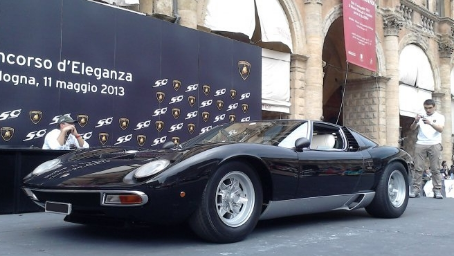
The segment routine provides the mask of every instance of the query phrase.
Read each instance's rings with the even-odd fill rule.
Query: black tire
[[[373,201],[365,208],[370,215],[381,218],[396,218],[401,216],[406,209],[409,198],[409,188],[408,175],[403,165],[397,162],[393,162],[386,167],[378,182]]]
[[[263,198],[260,180],[254,170],[246,164],[241,162],[230,162],[219,167],[212,176],[208,182],[203,193],[199,207],[189,220],[189,224],[192,230],[200,237],[208,241],[219,243],[230,243],[240,241],[244,239],[250,234],[257,224],[261,211]]]

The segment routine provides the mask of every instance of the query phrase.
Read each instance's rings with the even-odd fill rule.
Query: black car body
[[[42,164],[24,179],[23,188],[33,201],[50,212],[66,213],[65,221],[88,224],[111,223],[128,223],[135,224],[188,222],[194,231],[204,239],[217,242],[234,242],[244,239],[254,228],[258,220],[343,209],[348,210],[364,208],[374,217],[393,218],[401,216],[405,210],[408,202],[408,176],[413,163],[409,154],[396,147],[380,146],[349,128],[319,121],[301,120],[271,120],[228,124],[216,127],[182,144],[158,150],[130,149],[118,147],[104,147],[74,151]]]

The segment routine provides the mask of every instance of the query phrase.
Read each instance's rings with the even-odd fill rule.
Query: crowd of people
[[[446,161],[442,161],[442,168],[439,170],[442,177],[442,180],[451,179],[449,180],[454,180],[454,164],[452,165],[448,168],[448,165]],[[432,179],[431,178],[432,174],[430,168],[429,168],[425,170],[422,177],[423,181],[427,181]]]
[[[444,187],[444,180],[454,180],[454,164],[452,164],[449,168],[447,161],[442,161],[442,165],[440,170],[439,171],[441,176],[442,182],[442,191]],[[424,196],[428,196],[424,189],[427,182],[431,181],[432,179],[432,173],[429,167],[423,172],[422,177],[422,195]],[[430,183],[430,188],[434,186]]]

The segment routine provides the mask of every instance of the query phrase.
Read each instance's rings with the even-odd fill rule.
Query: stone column
[[[151,16],[155,17],[159,19],[165,20],[170,22],[174,22],[176,19],[173,14],[173,5],[172,1],[166,0],[140,0],[139,11]]]
[[[389,12],[383,14],[384,30],[384,45],[386,64],[386,73],[389,79],[386,85],[386,145],[399,147],[399,129],[400,125],[399,116],[399,50],[398,34],[403,24],[403,18],[396,13]]]
[[[178,14],[181,18],[179,22],[180,25],[190,28],[195,29],[197,29],[197,7],[198,1],[190,0],[179,0],[177,1],[178,7]]]
[[[152,15],[153,13],[153,0],[140,0],[139,5],[139,11],[148,15]]]
[[[450,8],[451,6],[450,10],[451,10],[450,14],[450,18],[453,19],[454,19],[454,1],[451,0]]]
[[[310,75],[306,75],[304,108],[305,118],[310,119],[319,120],[323,114],[323,80],[322,53],[323,49],[322,16],[322,0],[305,0],[304,13],[303,12],[305,29],[306,33],[307,49],[308,59],[306,73]]]
[[[441,88],[440,89],[440,104],[437,109],[445,116],[445,123],[442,135],[442,144],[443,146],[442,159],[450,162],[453,160],[452,155],[452,120],[451,116],[452,111],[451,106],[451,83],[450,79],[451,69],[451,57],[453,52],[454,46],[452,42],[453,41],[452,37],[445,35],[439,43],[440,69]]]
[[[305,104],[305,74],[306,64],[308,59],[305,55],[292,54],[291,58],[290,69],[290,99],[291,105],[290,114],[291,112],[290,118],[295,119],[306,119],[304,108]]]

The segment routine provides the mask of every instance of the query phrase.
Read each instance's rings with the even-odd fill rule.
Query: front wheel
[[[386,218],[396,218],[401,216],[406,209],[408,202],[408,187],[409,189],[407,174],[404,167],[401,163],[395,162],[388,165],[385,169],[378,183],[375,193],[375,197],[371,203],[371,204],[364,208],[371,215],[375,217]]]
[[[200,206],[189,220],[189,223],[194,232],[202,238],[209,241],[221,243],[229,243],[243,240],[255,227],[258,221],[261,212],[262,200],[262,187],[257,175],[252,168],[245,164],[240,162],[231,162],[221,166],[213,175],[208,182],[203,194]]]

